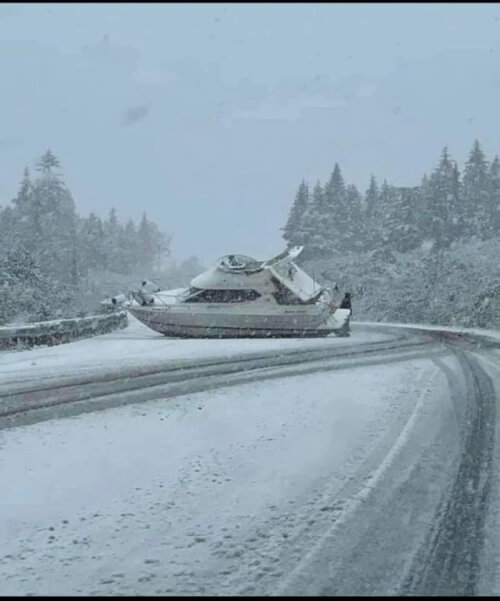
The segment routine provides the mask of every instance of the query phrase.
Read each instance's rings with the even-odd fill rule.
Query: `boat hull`
[[[266,313],[253,311],[221,312],[210,308],[200,312],[184,305],[173,307],[128,307],[131,314],[148,327],[166,336],[186,338],[265,338],[298,337],[322,337],[337,332],[345,331],[349,323],[349,311],[337,310],[334,315],[323,309],[316,308],[312,311],[292,309],[273,313]]]

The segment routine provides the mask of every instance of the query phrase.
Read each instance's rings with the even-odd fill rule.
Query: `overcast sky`
[[[144,211],[173,237],[172,246],[175,257],[198,256],[205,263],[231,251],[263,259],[282,250],[281,231],[300,180],[325,181],[338,161],[346,180],[365,190],[371,173],[396,185],[418,185],[423,174],[433,168],[445,144],[461,166],[477,137],[490,158],[500,150],[500,4],[194,4],[0,4],[0,205],[6,206],[16,193],[24,165],[31,166],[49,146],[59,158],[80,215],[95,211],[104,218],[113,205],[122,219],[138,219]]]

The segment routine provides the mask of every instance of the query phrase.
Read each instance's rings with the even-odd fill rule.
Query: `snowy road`
[[[499,530],[500,526],[500,449],[496,406],[500,376],[500,356],[498,347],[441,333],[354,325],[351,339],[252,341],[170,341],[147,334],[135,325],[123,332],[53,348],[0,355],[0,483],[0,594],[334,594],[499,594],[500,586]]]

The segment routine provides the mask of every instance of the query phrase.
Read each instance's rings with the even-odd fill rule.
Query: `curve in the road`
[[[79,378],[67,383],[4,390],[0,395],[0,427],[6,427],[107,408],[115,406],[173,396],[210,388],[242,382],[246,378],[231,378],[236,375],[252,373],[253,379],[295,375],[297,371],[290,371],[290,366],[298,366],[302,371],[304,366],[310,366],[309,372],[335,368],[334,361],[352,361],[366,356],[383,357],[386,362],[389,354],[396,354],[401,361],[404,353],[426,349],[435,344],[433,339],[423,334],[410,336],[398,331],[392,340],[345,346],[341,348],[321,347],[299,351],[295,350],[269,353],[256,353],[219,360],[215,359],[198,360],[178,366],[155,367],[150,369],[124,370],[118,373],[114,372],[98,378]],[[65,405],[69,407],[69,412],[64,410]],[[271,369],[282,371],[270,373]]]
[[[422,536],[414,537],[414,547],[406,569],[389,577],[386,572],[391,557],[373,557],[384,545],[393,555],[410,542],[404,540],[398,548],[398,532],[388,534],[389,543],[379,541],[383,524],[391,526],[391,516],[382,512],[392,508],[400,524],[405,524],[405,509],[414,516],[418,514],[418,500],[411,497],[439,478],[439,461],[429,468],[431,449],[418,450],[423,454],[407,467],[404,476],[390,475],[394,480],[385,492],[382,483],[395,459],[406,452],[408,433],[421,418],[419,402],[382,454],[371,457],[370,474],[359,474],[358,480],[345,486],[344,493],[350,497],[350,504],[316,540],[305,535],[300,555],[288,560],[291,571],[276,590],[280,594],[296,592],[301,575],[310,571],[309,580],[303,579],[301,593],[338,594],[362,594],[374,587],[378,590],[389,589],[404,595],[476,595],[480,578],[485,522],[489,509],[496,421],[496,401],[494,384],[471,351],[496,348],[496,344],[480,337],[433,330],[399,330],[381,325],[381,330],[394,334],[393,340],[339,348],[321,347],[304,350],[258,353],[221,360],[205,360],[169,366],[110,373],[98,379],[83,378],[60,384],[0,391],[0,427],[13,426],[127,404],[169,397],[257,380],[395,362],[418,358],[434,359],[436,371],[441,370],[448,380],[453,407],[436,413],[439,417],[452,415],[455,430],[450,437],[439,442],[442,456],[450,459],[442,475],[445,482],[438,492],[428,495],[424,500],[432,510],[432,518],[426,525]],[[452,372],[442,359],[452,354],[460,366],[463,383],[456,383]],[[338,539],[346,542],[346,551],[335,545],[334,532],[341,527],[345,530]],[[436,440],[447,424],[436,424]],[[335,507],[336,499],[322,500],[325,506]],[[371,512],[369,505],[372,496],[378,497]],[[309,568],[314,565],[324,566],[325,575],[322,570]],[[334,556],[340,560],[337,565],[331,565]]]
[[[475,595],[480,571],[480,556],[484,539],[484,524],[487,515],[493,462],[493,453],[496,418],[496,401],[493,383],[474,357],[457,348],[456,353],[466,379],[467,387],[467,406],[465,410],[465,422],[468,426],[463,439],[463,446],[454,485],[439,509],[429,536],[407,580],[402,587],[402,594],[435,595],[457,595],[466,596]]]

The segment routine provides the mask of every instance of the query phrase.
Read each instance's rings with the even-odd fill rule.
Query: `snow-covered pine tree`
[[[345,250],[359,251],[363,249],[366,236],[366,225],[363,218],[362,205],[362,197],[355,185],[349,184],[346,188],[346,196],[345,200],[346,208],[346,228],[344,236],[345,238]]]
[[[489,183],[488,212],[488,223],[490,224],[490,228],[484,233],[488,238],[499,237],[500,235],[500,160],[496,155],[490,166],[489,175]]]
[[[329,244],[329,231],[326,222],[327,209],[324,190],[318,180],[313,188],[312,197],[302,217],[302,228],[305,244],[305,248],[301,256],[301,260],[305,260],[323,257],[328,254]]]
[[[373,209],[370,230],[370,246],[372,249],[387,248],[390,236],[387,228],[388,221],[394,212],[393,206],[396,202],[396,192],[394,186],[390,185],[385,179],[379,191],[377,202]]]
[[[26,166],[23,172],[23,178],[22,178],[17,196],[12,201],[21,218],[29,215],[31,207],[32,181],[31,182],[30,173],[28,167]]]
[[[133,257],[132,250],[129,243],[129,239],[125,230],[125,228],[121,227],[118,232],[118,237],[114,254],[114,272],[122,274],[130,274],[134,272],[134,264],[138,257]]]
[[[135,273],[137,269],[138,255],[138,237],[136,225],[130,218],[126,224],[124,232],[124,255],[126,256],[129,267],[129,273]]]
[[[60,162],[49,148],[40,158],[37,164],[37,170],[43,173],[55,173],[55,169],[58,169],[60,166]]]
[[[379,199],[379,190],[376,178],[372,174],[370,178],[370,183],[368,188],[365,193],[362,208],[362,215],[364,235],[363,238],[363,249],[366,250],[373,248],[374,232],[377,227],[374,219],[377,210]]]
[[[71,195],[60,174],[55,171],[60,165],[59,161],[49,149],[41,158],[36,166],[40,174],[33,183],[29,202],[31,219],[31,239],[26,240],[29,247],[33,245],[35,256],[41,268],[45,273],[54,275],[60,283],[75,283],[77,272],[75,262],[77,258],[76,219],[75,204]]]
[[[139,225],[137,238],[138,242],[138,266],[145,277],[154,271],[155,262],[155,258],[158,251],[157,246],[157,242],[152,224],[147,218],[146,213],[143,213],[141,221]]]
[[[154,243],[153,266],[153,270],[156,272],[160,271],[164,268],[166,259],[171,256],[171,251],[170,246],[172,238],[161,231],[155,222],[150,222],[152,236]]]
[[[100,218],[92,211],[87,218],[81,220],[79,231],[79,240],[80,254],[82,258],[82,264],[84,273],[90,269],[100,269],[106,267],[105,244],[105,237],[103,224]]]
[[[489,224],[488,221],[488,206],[490,185],[488,163],[478,141],[475,140],[464,169],[463,184],[463,201],[462,212],[463,234],[465,238],[477,237],[483,239],[488,237]]]
[[[364,199],[364,208],[363,212],[365,216],[365,220],[368,226],[369,225],[373,215],[375,209],[377,204],[379,191],[376,179],[372,174],[370,178],[370,183],[368,188],[366,191]]]
[[[307,241],[307,235],[304,229],[305,223],[304,217],[309,205],[310,200],[309,189],[304,179],[300,185],[289,213],[288,219],[283,231],[283,237],[287,244],[288,248],[299,245],[304,245]]]
[[[340,251],[344,251],[351,242],[352,233],[349,223],[349,213],[346,201],[346,188],[340,167],[336,162],[333,171],[329,179],[324,188],[324,202],[325,212],[322,216],[324,224],[324,235],[328,242],[327,250],[334,249]]]
[[[418,214],[420,203],[420,191],[418,187],[395,187],[394,193],[391,197],[393,201],[387,208],[387,215],[384,228],[387,242],[390,249],[404,253],[418,247],[422,243],[421,234],[418,225]]]
[[[9,227],[11,229],[8,234],[10,242],[9,246],[11,249],[13,244],[21,244],[28,250],[33,252],[35,248],[37,235],[40,235],[39,226],[39,212],[33,202],[33,186],[28,167],[25,167],[17,195],[12,201],[12,206],[7,208],[11,211]]]
[[[13,207],[8,206],[2,210],[0,208],[0,255],[5,254],[17,246],[20,238],[18,229],[19,223],[16,213]]]
[[[108,215],[108,219],[103,223],[104,235],[104,244],[105,266],[110,271],[118,273],[120,268],[123,263],[119,241],[121,237],[121,233],[122,227],[118,220],[116,209],[112,207]]]
[[[460,175],[456,163],[450,158],[446,146],[442,152],[439,163],[432,173],[428,181],[428,185],[425,191],[426,199],[426,209],[423,221],[425,232],[425,238],[433,240],[434,244],[439,247],[447,248],[460,234],[462,226],[460,218],[461,192]]]
[[[53,317],[57,302],[57,293],[54,289],[53,282],[42,272],[33,256],[19,244],[0,258],[0,324],[4,324],[18,317],[22,321],[43,320]]]

